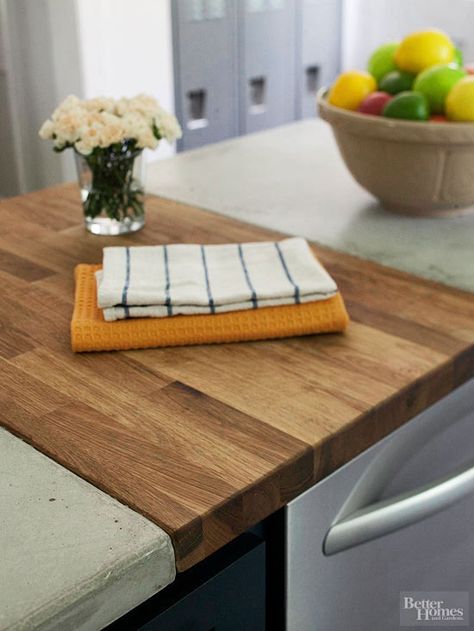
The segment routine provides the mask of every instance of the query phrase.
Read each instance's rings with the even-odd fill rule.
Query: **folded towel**
[[[81,264],[77,266],[75,271],[76,283],[75,304],[71,327],[72,348],[74,352],[117,350],[210,343],[229,342],[286,337],[319,333],[339,332],[344,330],[349,320],[343,301],[339,293],[329,298],[305,303],[221,313],[213,315],[181,315],[170,318],[136,318],[113,322],[104,321],[103,312],[98,308],[95,274],[101,267]]]
[[[166,246],[110,247],[104,249],[103,271],[97,273],[98,305],[103,310],[106,321],[138,317],[163,317],[167,316],[218,313],[324,300],[336,294],[337,286],[313,254],[306,240],[301,238],[291,238],[276,242],[217,245],[175,244]]]

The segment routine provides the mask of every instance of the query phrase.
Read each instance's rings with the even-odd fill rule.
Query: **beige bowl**
[[[473,212],[474,208],[466,208],[474,204],[474,123],[437,123],[406,121],[362,114],[335,107],[329,104],[326,99],[327,89],[322,89],[317,96],[320,116],[331,124],[339,149],[348,169],[359,184],[380,200],[385,208],[404,214],[450,216]]]

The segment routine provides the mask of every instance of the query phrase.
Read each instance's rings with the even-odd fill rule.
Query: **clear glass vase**
[[[75,159],[84,212],[86,229],[93,234],[110,236],[130,233],[141,229],[144,224],[144,199],[142,150],[132,149],[125,142],[121,145],[95,149],[92,154],[86,156],[75,152]]]

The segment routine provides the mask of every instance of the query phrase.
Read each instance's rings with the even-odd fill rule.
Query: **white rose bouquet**
[[[107,97],[83,100],[71,95],[65,99],[42,126],[39,132],[40,138],[53,140],[55,152],[71,147],[74,149],[80,175],[86,225],[92,232],[103,233],[103,230],[93,229],[94,219],[103,215],[116,222],[122,222],[124,228],[114,233],[130,231],[131,223],[137,229],[143,225],[144,204],[142,187],[134,176],[135,159],[139,156],[144,148],[155,149],[163,137],[170,143],[181,137],[181,129],[175,117],[164,110],[152,96],[139,95],[133,98],[112,99]]]

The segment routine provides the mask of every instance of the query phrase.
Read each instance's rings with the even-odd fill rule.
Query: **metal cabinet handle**
[[[374,503],[352,514],[330,528],[323,543],[323,551],[326,557],[393,532],[401,528],[415,523],[452,505],[470,493],[474,491],[474,466],[457,474],[439,479],[432,484],[421,487],[410,493],[405,493],[390,499]]]

